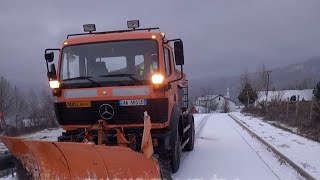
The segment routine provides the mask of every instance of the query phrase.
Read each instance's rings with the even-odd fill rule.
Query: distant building
[[[313,89],[306,89],[302,90],[288,90],[272,91],[268,91],[268,97],[267,102],[271,102],[272,100],[287,101],[298,101],[298,97],[299,99],[299,101],[312,101],[313,95]],[[258,91],[257,93],[258,97],[257,102],[260,103],[265,101],[266,99],[266,91]]]
[[[201,107],[205,108],[207,114],[208,113],[213,111],[220,112],[224,112],[224,109],[226,105],[230,111],[235,111],[236,109],[236,103],[232,100],[230,98],[229,88],[228,87],[227,92],[225,95],[221,94],[217,95],[208,95],[196,98],[194,105],[196,107]]]
[[[207,111],[207,109],[201,106],[193,106],[190,110],[189,112],[194,114],[199,113],[206,113]]]

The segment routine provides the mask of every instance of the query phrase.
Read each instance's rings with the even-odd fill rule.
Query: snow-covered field
[[[196,134],[195,149],[191,152],[183,152],[181,159],[181,164],[180,169],[177,173],[173,174],[173,178],[177,180],[184,179],[208,179],[233,180],[237,179],[242,180],[257,180],[288,179],[292,180],[297,179],[303,179],[299,174],[267,148],[249,134],[232,119],[226,114],[195,114],[195,120]],[[282,131],[282,135],[266,125],[261,120],[253,120],[239,113],[232,113],[246,121],[257,121],[257,125],[252,125],[249,127],[259,127],[262,132],[261,136],[266,138],[271,141],[276,142],[281,145],[280,141],[284,141],[288,136]],[[319,156],[320,149],[313,149],[319,154],[303,154],[307,152],[302,152],[302,148],[297,148],[294,144],[306,143],[297,137],[297,141],[289,140],[288,147],[284,145],[281,147],[293,153],[301,154],[299,161],[303,163],[307,162],[310,168],[316,166],[315,170],[320,166],[313,161],[309,161],[308,157],[315,159]],[[55,129],[53,130],[48,130],[26,136],[24,137],[32,139],[56,140],[57,136],[61,134],[62,129]],[[319,147],[319,143],[312,146],[305,146],[305,149]],[[270,134],[266,135],[269,130]],[[299,149],[296,152],[295,148]]]
[[[320,179],[320,143],[312,141],[303,137],[297,135],[281,129],[275,127],[266,122],[262,121],[261,119],[249,116],[245,116],[245,115],[238,112],[230,113],[235,116],[245,125],[259,136],[265,140],[271,145],[291,160],[300,167],[302,168],[311,175],[317,179]]]
[[[21,137],[21,138],[30,139],[41,140],[52,141],[56,141],[58,136],[61,135],[61,134],[63,130],[60,128],[55,128],[53,129],[48,129],[35,133],[22,136]],[[1,141],[0,142],[0,155],[4,153],[7,149]],[[12,177],[10,174],[8,177],[4,177],[0,178],[0,180],[13,180],[17,179],[16,177]]]
[[[20,137],[27,139],[45,140],[48,141],[56,141],[58,136],[61,135],[61,134],[63,130],[60,128],[55,128],[51,129],[48,129],[35,133],[22,136]],[[7,150],[3,143],[2,144],[0,140],[0,154]]]

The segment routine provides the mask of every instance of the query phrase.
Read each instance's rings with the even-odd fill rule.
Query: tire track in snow
[[[259,158],[268,168],[279,180],[281,180],[281,179],[268,164],[260,155],[257,150],[254,149],[242,134],[232,125],[230,125],[234,127],[233,128],[240,136],[245,142],[256,154]]]
[[[195,130],[196,131],[195,134],[195,142],[196,142],[199,136],[199,135],[207,121],[211,115],[212,114],[210,114],[206,115],[199,123],[198,122]],[[180,161],[182,161],[179,163],[183,163],[187,157],[189,153],[193,152],[191,150],[191,152],[184,151],[181,155]]]
[[[204,117],[202,121],[198,124],[196,129],[194,130],[196,131],[195,136],[195,142],[199,136],[199,135],[207,121],[211,115],[212,114],[208,114],[208,115]]]

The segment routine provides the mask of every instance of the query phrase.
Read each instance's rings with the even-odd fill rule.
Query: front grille
[[[102,104],[107,104],[111,105],[114,109],[114,116],[110,119],[106,121],[110,124],[124,124],[143,123],[143,114],[146,110],[151,118],[152,123],[162,123],[166,121],[168,116],[168,98],[161,98],[157,99],[147,99],[147,105],[141,106],[119,106],[119,100],[105,101],[95,101],[91,102],[91,107],[87,108],[67,108],[65,102],[61,103],[55,103],[55,108],[58,121],[60,125],[82,125],[95,124],[100,119],[102,119],[99,113],[99,109]]]

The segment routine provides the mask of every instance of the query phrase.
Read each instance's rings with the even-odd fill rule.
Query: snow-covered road
[[[182,163],[179,171],[173,175],[173,179],[224,179],[231,180],[240,179],[249,180],[264,179],[268,180],[277,179],[300,179],[301,177],[293,170],[285,164],[281,163],[278,158],[252,137],[237,124],[226,114],[216,114],[206,115],[203,114],[199,115],[195,115],[196,127],[196,134],[197,138],[194,151],[182,154]]]
[[[175,174],[172,175],[175,180],[193,179],[202,180],[256,180],[291,179],[289,180],[303,179],[300,175],[263,145],[257,140],[250,135],[231,118],[226,114],[195,114],[195,122],[196,134],[195,149],[191,152],[186,152],[182,153],[180,170]],[[50,140],[55,140],[57,135],[61,134],[62,129],[55,129],[51,130],[45,130],[32,135],[25,136],[24,138]],[[11,177],[7,177],[6,179],[11,179]]]

